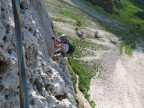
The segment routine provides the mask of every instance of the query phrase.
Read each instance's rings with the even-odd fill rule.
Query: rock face
[[[70,75],[66,66],[66,61],[61,57],[59,61],[55,62],[51,59],[53,55],[54,47],[53,40],[50,38],[54,36],[53,27],[48,15],[47,10],[44,5],[44,0],[20,0],[20,10],[19,8],[20,14],[22,27],[23,37],[23,44],[25,51],[26,72],[28,83],[28,87],[30,108],[75,108],[76,106],[74,89],[71,81],[70,80]],[[17,65],[16,50],[16,43],[14,23],[12,7],[11,0],[0,0],[0,9],[1,7],[0,14],[0,108],[20,108],[19,91],[19,81]]]

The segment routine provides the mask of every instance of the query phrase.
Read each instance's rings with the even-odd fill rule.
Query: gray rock
[[[22,41],[24,49],[25,60],[26,66],[26,73],[28,89],[29,94],[30,108],[54,108],[52,107],[61,108],[76,108],[75,95],[72,83],[70,79],[70,75],[66,66],[65,60],[61,57],[59,62],[54,62],[52,59],[54,48],[53,40],[50,38],[55,37],[49,16],[43,0],[20,0],[20,9],[19,7],[23,36]],[[19,85],[18,66],[17,68],[18,63],[16,53],[16,41],[14,23],[12,9],[11,0],[0,0],[0,8],[1,6],[0,15],[0,71],[0,108],[20,108],[19,91]]]

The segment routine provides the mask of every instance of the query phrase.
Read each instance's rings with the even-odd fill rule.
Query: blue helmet
[[[63,34],[60,36],[60,40],[67,40],[68,39],[66,34]]]

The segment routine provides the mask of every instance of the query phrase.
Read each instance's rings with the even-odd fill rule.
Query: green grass
[[[93,51],[100,50],[108,50],[108,48],[101,45],[99,45],[90,41],[86,39],[81,39],[69,37],[69,39],[75,42],[76,46],[77,46],[75,51],[73,55],[75,58],[82,58],[80,57],[89,56],[87,55],[91,56],[95,56],[95,55]],[[94,50],[92,51],[90,51],[86,49]]]
[[[78,13],[73,11],[73,13],[71,10],[65,9],[61,9],[60,12],[60,14],[66,17],[73,19],[75,22],[76,26],[82,26],[87,24],[85,19],[87,18],[85,18],[83,13]],[[83,16],[83,17],[82,18],[82,16]]]
[[[133,15],[133,13],[141,10],[141,9],[136,7],[130,2],[128,1],[130,0],[121,0],[121,4],[122,4],[124,8],[119,10],[119,14],[118,15],[109,13],[103,10],[103,8],[99,6],[95,6],[88,2],[84,0],[80,0],[83,2],[87,5],[93,9],[97,12],[103,14],[105,16],[109,17],[113,19],[115,19],[119,21],[122,21],[122,23],[126,24],[130,21],[129,17],[130,19],[130,15]],[[136,19],[135,17],[134,19]]]
[[[88,92],[90,84],[91,78],[95,76],[98,71],[101,71],[102,67],[101,65],[101,61],[97,60],[98,61],[90,61],[90,62],[78,60],[78,58],[79,58],[89,55],[94,56],[94,54],[89,51],[86,50],[87,48],[93,50],[97,50],[99,49],[104,50],[108,49],[104,47],[91,42],[92,41],[78,39],[76,38],[69,37],[69,39],[75,42],[77,47],[76,47],[75,51],[71,57],[69,54],[68,59],[68,64],[69,64],[68,66],[69,70],[72,75],[72,79],[75,84],[76,82],[76,78],[75,74],[77,74],[79,77],[79,90],[82,91],[85,97],[89,102],[92,108],[95,108],[95,103],[91,100],[90,100]]]
[[[143,10],[137,7],[131,2],[128,0],[122,0],[122,4],[124,5],[124,9],[122,10],[120,10],[120,15],[115,17],[117,18],[117,19],[123,22],[129,26],[130,28],[134,26],[135,24],[139,24],[143,27],[140,28],[143,28],[144,28],[143,24],[142,26],[141,24],[144,23],[144,21],[134,16],[134,12],[135,13]],[[139,30],[142,32],[144,32],[144,31],[141,31],[141,29]]]
[[[1,73],[7,70],[8,66],[8,63],[5,61],[0,60],[0,73]]]
[[[127,27],[130,30],[113,29],[112,30],[111,25],[107,24],[105,24],[105,22],[101,20],[97,21],[102,25],[100,25],[102,29],[113,33],[117,35],[120,39],[122,42],[120,46],[120,51],[121,53],[121,49],[125,48],[126,49],[126,53],[129,55],[131,55],[131,53],[135,48],[135,43],[137,40],[139,38],[143,36],[144,36],[144,20],[140,19],[133,15],[137,12],[143,11],[142,9],[136,6],[131,2],[129,1],[131,0],[121,0],[121,3],[123,7],[123,9],[119,9],[118,12],[120,14],[112,14],[108,13],[101,8],[102,7],[92,5],[91,3],[84,1],[86,0],[80,0],[83,2],[88,6],[92,8],[98,13],[103,14],[105,16],[118,21]],[[140,28],[138,29],[136,29],[136,25],[140,25]]]
[[[75,73],[79,75],[79,80],[80,78],[79,83],[79,88],[82,92],[86,93],[89,89],[89,86],[91,77],[93,77],[93,73],[91,72],[90,71],[88,68],[84,68],[85,66],[79,61],[75,59],[69,58],[69,62],[74,71],[75,72],[77,72]]]
[[[71,75],[71,80],[73,83],[75,91],[76,93],[76,83],[77,81],[76,74],[73,69],[68,62],[67,60],[67,67]]]
[[[134,16],[134,13],[141,11],[143,11],[141,8],[134,5],[132,1],[131,3],[132,0],[121,0],[121,3],[123,7],[123,9],[119,9],[118,12],[119,12],[118,16],[117,14],[111,14],[103,10],[104,9],[99,6],[95,6],[88,2],[84,0],[80,0],[83,2],[88,6],[92,8],[97,12],[102,14],[106,16],[119,21],[127,26],[131,29],[132,28],[136,28],[134,27],[136,24],[140,24],[141,26],[141,27],[138,31],[143,34],[144,34],[144,21]],[[108,28],[107,26],[106,28]]]
[[[76,87],[77,79],[76,74],[73,69],[70,65],[68,61],[67,62],[67,67],[71,75],[71,80],[73,83],[74,89],[76,94],[77,90],[76,92]],[[76,101],[78,107],[79,103],[78,98],[76,96]]]
[[[77,79],[76,74],[72,67],[71,66],[68,62],[71,62],[70,58],[71,59],[70,57],[69,60],[67,62],[67,66],[69,71],[71,75],[71,79],[73,83],[75,91],[76,93],[76,87]],[[90,96],[86,91],[84,95],[89,102],[92,108],[95,108],[96,104],[91,100],[90,101],[89,96]],[[77,106],[79,105],[79,102],[76,98]],[[81,69],[84,67],[79,66],[80,69],[81,67]],[[78,84],[81,85],[81,83]],[[94,76],[93,74],[92,76]],[[73,63],[73,62],[72,61],[72,63]],[[75,68],[74,67],[74,69],[75,69]],[[95,72],[94,71],[94,73],[95,73]],[[80,77],[80,79],[81,79],[81,78]],[[88,85],[89,85],[89,84],[88,83]],[[84,86],[85,88],[85,85]]]
[[[51,17],[51,20],[54,21],[66,23],[74,24],[74,22],[69,20],[64,19],[60,17]]]
[[[125,52],[124,53],[130,56],[132,56],[133,52],[133,51],[132,47],[136,45],[132,44],[128,46],[127,44],[123,43],[121,43],[120,48],[120,54],[122,54],[125,49]]]
[[[93,64],[93,66],[90,66],[89,63],[85,63],[76,59],[74,59],[70,57],[69,56],[68,61],[70,65],[74,71],[79,77],[79,85],[78,83],[80,91],[82,91],[85,97],[89,102],[91,105],[92,106],[94,106],[95,105],[93,101],[89,99],[90,94],[89,96],[88,92],[90,84],[91,78],[95,76],[97,71],[101,68],[101,65],[97,63],[98,64]]]
[[[56,1],[60,3],[58,4],[57,4],[51,0],[45,0],[47,4],[47,6],[49,10],[49,12],[51,16],[52,21],[64,22],[65,23],[73,25],[76,27],[81,27],[90,26],[91,24],[89,19],[88,21],[89,17],[87,14],[86,15],[84,11],[76,6],[72,5],[67,2],[63,0],[60,0]]]

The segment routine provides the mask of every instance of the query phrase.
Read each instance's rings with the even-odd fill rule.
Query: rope
[[[19,0],[12,0],[12,5],[14,17],[15,25],[16,41],[16,46],[18,47],[16,47],[18,62],[18,69],[19,75],[20,91],[20,108],[29,108],[29,101],[27,87],[26,73],[24,59],[24,52],[22,48],[23,47],[22,44],[22,32],[21,27],[20,18],[18,10]]]

